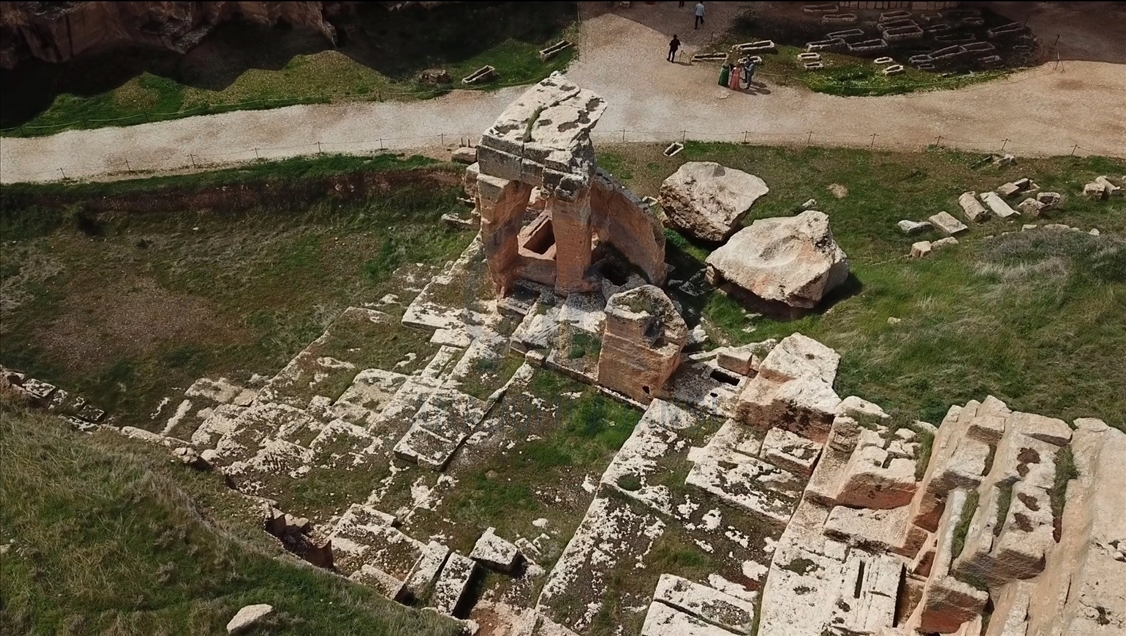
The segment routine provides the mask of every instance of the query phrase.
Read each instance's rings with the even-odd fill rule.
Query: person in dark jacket
[[[675,62],[675,58],[678,50],[680,46],[680,42],[677,35],[675,33],[673,37],[669,44],[669,52],[667,58],[668,62]]]

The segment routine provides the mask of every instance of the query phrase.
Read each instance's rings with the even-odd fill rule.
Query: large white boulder
[[[659,201],[671,226],[687,235],[705,241],[722,242],[734,232],[757,199],[768,193],[769,189],[761,178],[736,169],[728,168],[714,162],[687,162],[664,181],[660,190]]]
[[[715,282],[726,280],[766,300],[782,302],[792,307],[812,308],[832,289],[845,281],[850,273],[847,257],[832,236],[827,215],[811,209],[796,216],[761,219],[735,234],[727,243],[711,253],[707,260],[709,277]]]

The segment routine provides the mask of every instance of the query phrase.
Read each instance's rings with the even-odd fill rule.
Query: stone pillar
[[[528,203],[532,187],[524,183],[481,174],[477,179],[476,207],[481,216],[480,231],[489,271],[497,297],[505,295],[512,282],[518,275],[518,236],[521,226],[521,220]]]
[[[591,263],[592,241],[590,198],[590,190],[589,186],[577,191],[573,200],[564,199],[556,194],[549,195],[546,207],[551,216],[556,244],[556,292],[561,295],[577,292],[589,291],[592,285],[584,279]]]
[[[665,384],[678,367],[681,353],[687,341],[688,328],[672,303],[661,289],[650,284],[610,296],[606,306],[606,318],[598,369],[598,383],[645,404],[662,395]]]

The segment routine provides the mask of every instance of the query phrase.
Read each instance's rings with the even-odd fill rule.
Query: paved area
[[[610,105],[595,134],[596,141],[720,140],[908,149],[923,147],[942,138],[942,144],[979,151],[999,150],[1029,156],[1064,154],[1126,156],[1126,65],[1074,58],[1016,73],[1006,79],[958,90],[872,98],[842,98],[771,84],[767,76],[764,87],[752,93],[738,93],[716,86],[717,66],[667,63],[664,59],[669,35],[630,17],[629,12],[645,9],[641,5],[621,15],[603,14],[583,22],[579,57],[567,73],[575,82],[604,96]],[[459,139],[475,139],[524,88],[514,87],[489,93],[457,91],[436,100],[412,103],[358,103],[298,106],[269,110],[235,112],[127,127],[63,132],[49,137],[0,139],[0,182],[119,178],[129,170],[165,173],[263,158],[279,158],[323,152],[363,153],[383,148],[401,150],[457,145]],[[703,34],[682,35],[688,57],[705,40]]]

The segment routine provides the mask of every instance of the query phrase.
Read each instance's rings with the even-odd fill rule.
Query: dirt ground
[[[1121,3],[1089,3],[1074,11],[1038,4],[1028,16],[1033,29],[1060,30],[1061,63],[1051,62],[999,80],[962,89],[885,97],[843,98],[771,83],[768,59],[761,74],[765,86],[751,93],[738,93],[716,86],[717,66],[666,62],[664,58],[671,29],[681,36],[686,58],[719,34],[741,11],[740,3],[709,3],[708,33],[692,31],[689,11],[672,3],[638,4],[610,13],[608,3],[588,3],[578,43],[580,56],[566,73],[573,81],[602,95],[610,106],[595,132],[596,141],[669,141],[685,139],[919,150],[942,138],[942,145],[982,152],[1004,150],[1019,155],[1126,155],[1126,66],[1112,62],[1126,20],[1098,19],[1126,12]],[[259,157],[275,159],[324,151],[353,153],[456,146],[460,140],[474,140],[524,88],[515,87],[487,93],[457,91],[438,99],[420,103],[359,103],[298,106],[262,111],[243,111],[121,128],[69,131],[42,138],[6,138],[0,141],[0,182],[98,179],[122,173],[127,165],[133,170],[173,171],[196,165],[230,165]],[[1012,3],[996,8],[1001,13],[1019,11],[1024,3]]]

